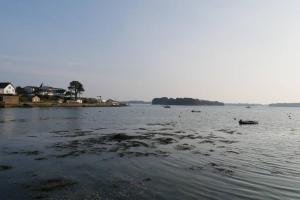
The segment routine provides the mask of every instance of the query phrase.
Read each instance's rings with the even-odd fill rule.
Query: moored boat
[[[239,120],[239,124],[242,125],[256,125],[260,123],[258,121],[246,120]]]

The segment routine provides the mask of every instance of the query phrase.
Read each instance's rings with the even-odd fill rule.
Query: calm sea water
[[[300,108],[273,108],[261,106],[249,109],[231,106],[219,107],[196,107],[174,106],[170,109],[148,105],[134,105],[129,107],[115,108],[60,108],[0,109],[0,167],[0,200],[39,199],[193,199],[262,199],[300,199]],[[238,126],[238,119],[258,120],[261,124],[253,126]],[[191,110],[201,110],[200,113],[192,113]],[[56,186],[53,180],[62,183]]]

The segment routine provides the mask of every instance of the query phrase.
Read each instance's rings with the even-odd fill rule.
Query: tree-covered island
[[[190,98],[171,98],[163,97],[161,98],[155,98],[152,100],[152,104],[155,105],[182,105],[199,106],[224,106],[224,103],[216,101],[202,100]]]

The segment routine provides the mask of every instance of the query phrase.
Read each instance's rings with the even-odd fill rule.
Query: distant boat
[[[260,123],[257,121],[245,120],[247,121],[241,120],[239,120],[239,124],[242,125],[256,125]]]
[[[252,106],[247,106],[246,108],[250,109],[251,107]]]
[[[200,113],[202,111],[195,110],[190,111],[193,113]]]
[[[168,105],[164,105],[166,106],[162,106],[165,108],[172,108]]]

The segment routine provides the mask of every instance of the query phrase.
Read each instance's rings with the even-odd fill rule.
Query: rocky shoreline
[[[76,103],[60,103],[62,104],[54,103],[21,103],[17,104],[0,104],[0,108],[28,108],[45,107],[82,107],[122,107],[127,106],[126,104],[114,105],[102,103],[95,104],[83,103],[82,104]]]

